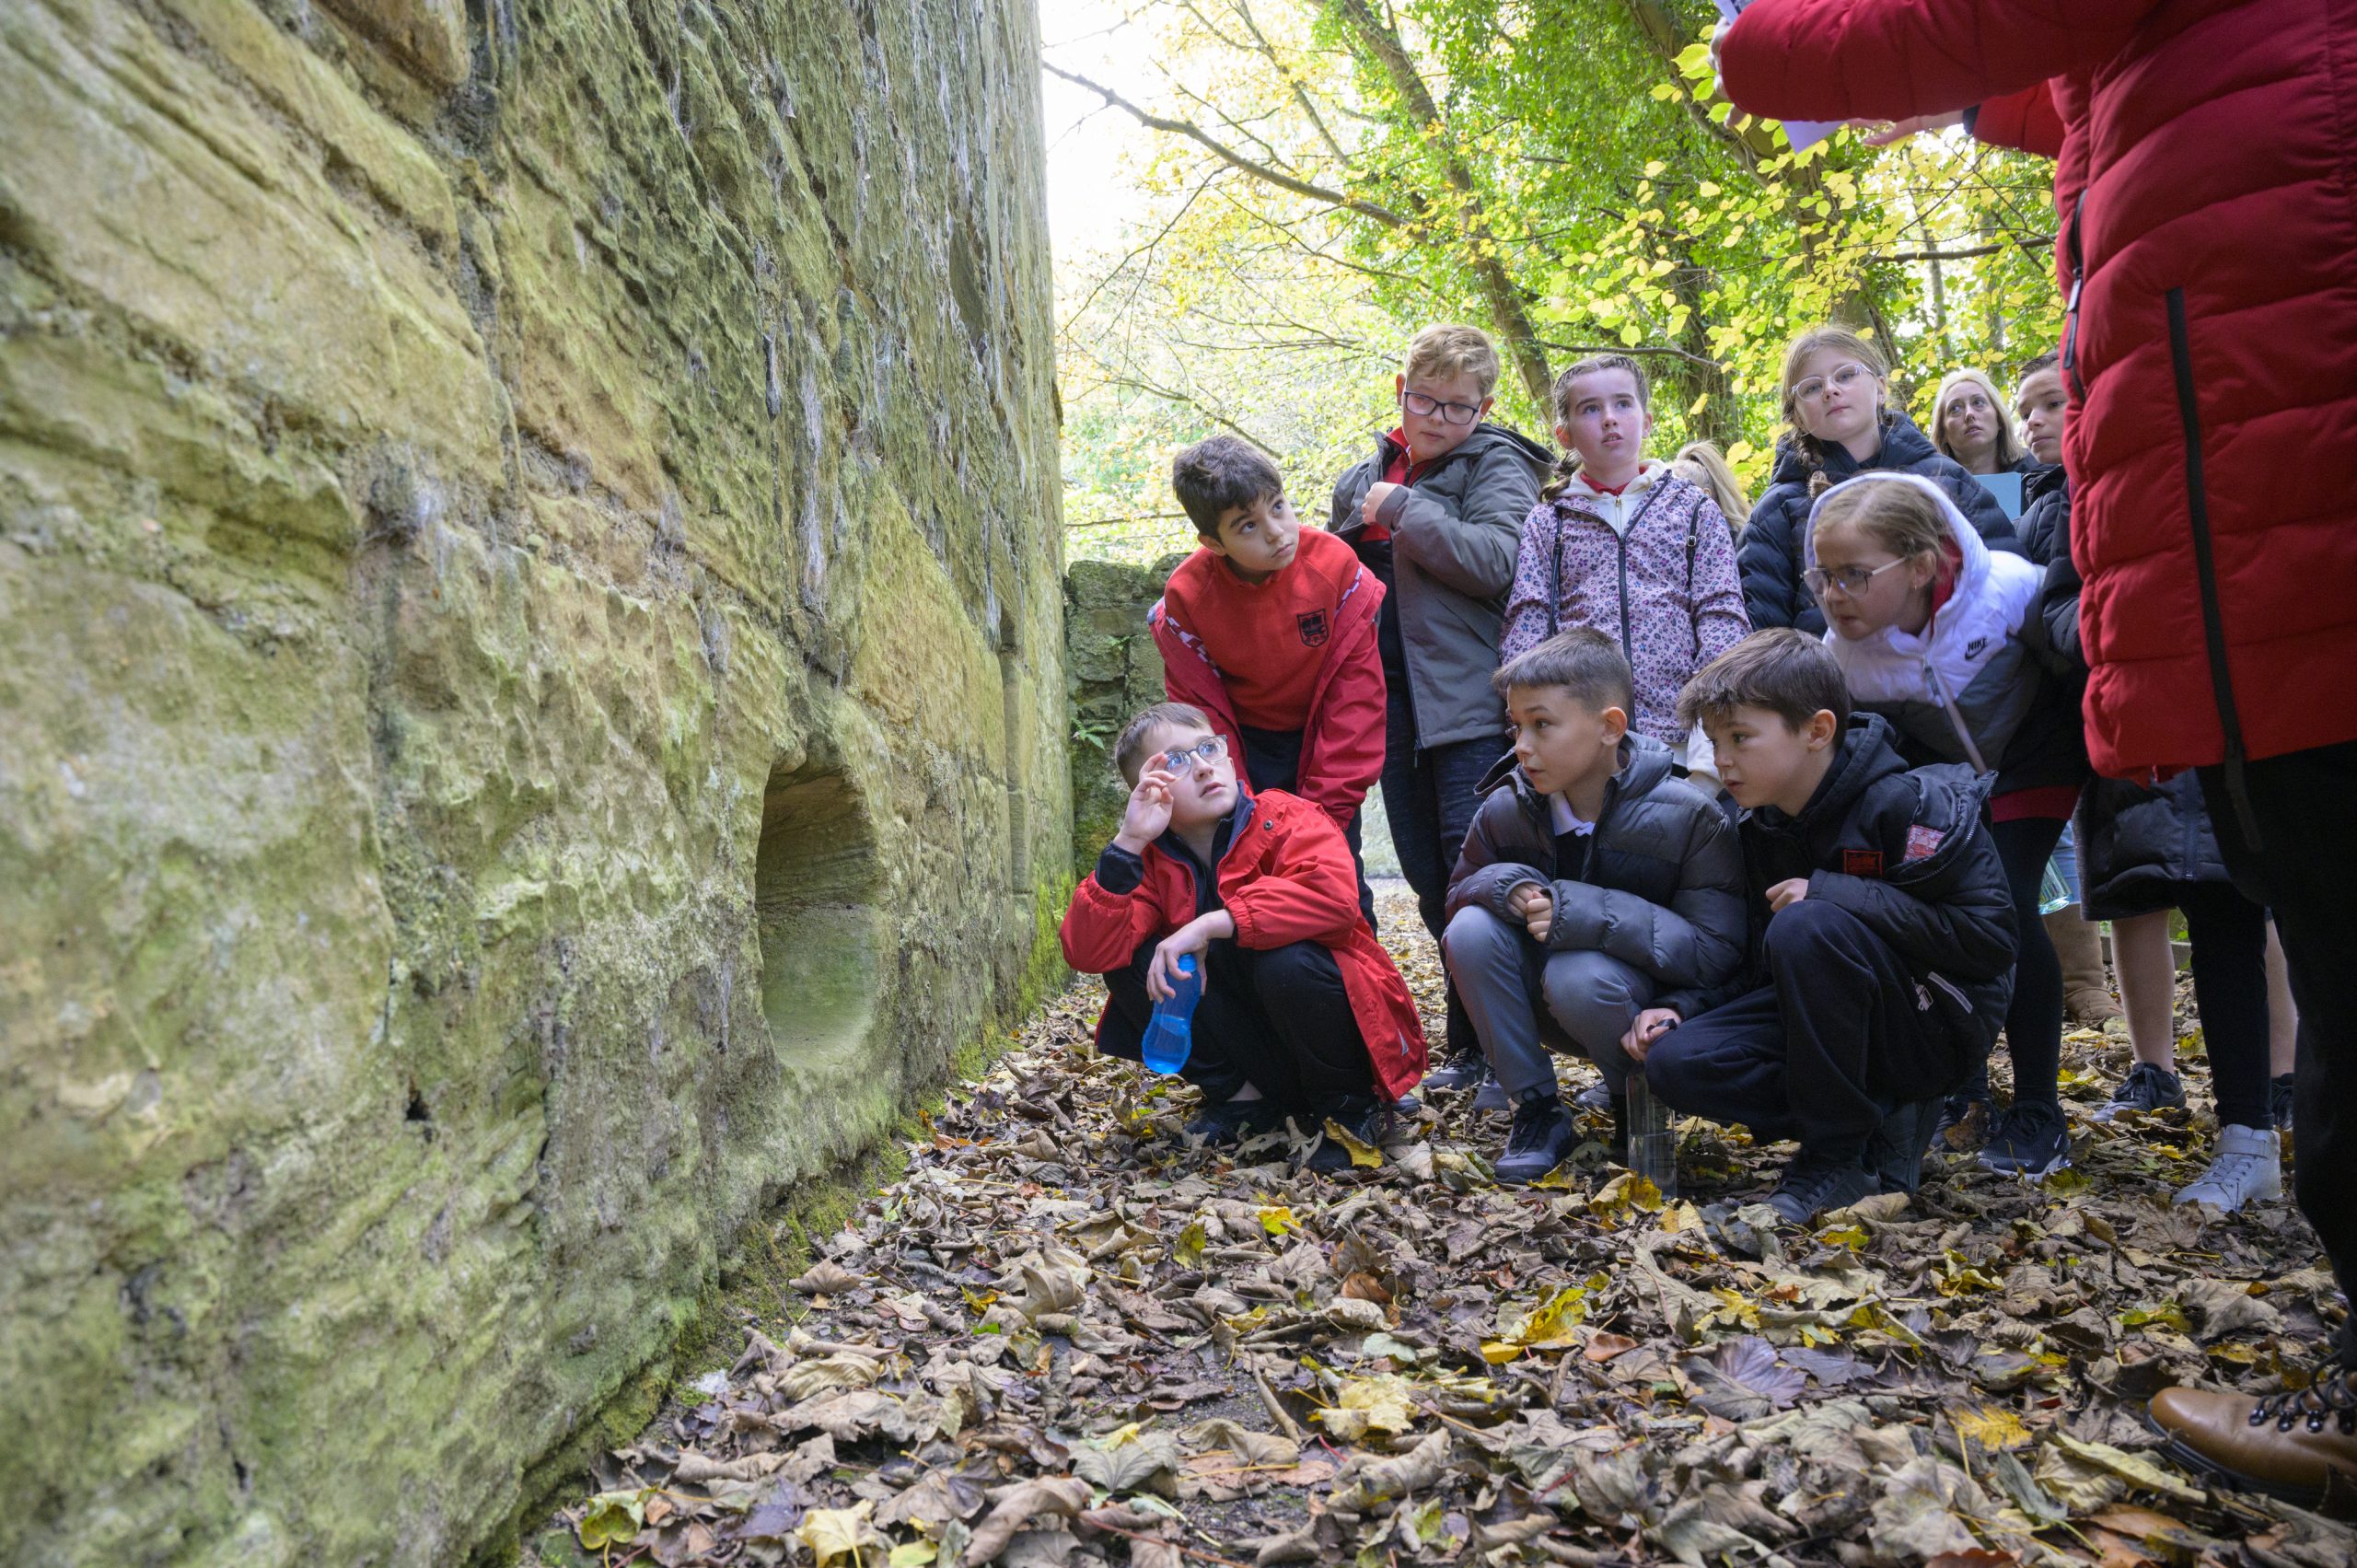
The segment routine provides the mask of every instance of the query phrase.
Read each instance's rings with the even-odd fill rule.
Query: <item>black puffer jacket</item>
[[[1366,540],[1361,507],[1367,494],[1401,453],[1390,436],[1382,436],[1374,456],[1348,469],[1338,481],[1330,503],[1329,530],[1351,543],[1362,561],[1387,587],[1378,632],[1388,675],[1405,674],[1420,749],[1501,735],[1508,728],[1503,700],[1490,685],[1499,663],[1501,616],[1513,581],[1523,520],[1537,503],[1539,485],[1552,459],[1545,449],[1509,427],[1484,422],[1447,454],[1418,471],[1395,502],[1386,540]]]
[[[2120,920],[2176,907],[2187,887],[2232,885],[2195,774],[2189,771],[2154,788],[2124,780],[2094,778],[2082,796],[2075,818],[2084,914],[2089,920]],[[2037,509],[2026,508],[2024,524],[2038,523],[2054,543],[2047,566],[2044,610],[2050,645],[2073,664],[2083,691],[2085,665],[2077,620],[2082,580],[2071,558],[2069,547],[2069,491],[2066,483],[2050,483]]]
[[[1740,827],[1753,916],[1752,975],[1765,979],[1766,889],[1794,877],[1808,878],[1808,896],[1847,910],[1894,948],[1917,980],[1919,1004],[1942,1016],[1955,1048],[1948,1082],[1924,1086],[1926,1094],[1953,1092],[1987,1056],[2012,997],[2017,936],[2007,882],[1993,841],[1981,824],[1986,784],[1959,764],[1907,769],[1885,719],[1865,714],[1851,720],[1825,781],[1797,817],[1771,807],[1744,811]]]
[[[1742,533],[1736,556],[1747,611],[1754,629],[1789,625],[1822,636],[1828,622],[1802,579],[1808,519],[1814,500],[1808,486],[1817,466],[1796,444],[1780,442],[1771,484],[1759,497]],[[1823,468],[1834,483],[1867,470],[1921,473],[1945,490],[1991,549],[2021,553],[2015,532],[1999,503],[1964,468],[1939,452],[1904,413],[1885,410],[1883,445],[1871,459],[1861,465],[1837,444],[1828,455]]]
[[[1670,752],[1656,740],[1632,734],[1622,742],[1622,760],[1574,876],[1557,877],[1557,842],[1548,802],[1509,756],[1482,781],[1486,795],[1453,872],[1446,905],[1450,914],[1475,904],[1511,923],[1508,897],[1517,886],[1534,883],[1549,888],[1554,906],[1547,947],[1552,951],[1600,951],[1650,976],[1661,991],[1655,1004],[1690,1016],[1735,995],[1747,947],[1742,857],[1736,835],[1723,810],[1701,791],[1672,776]]]

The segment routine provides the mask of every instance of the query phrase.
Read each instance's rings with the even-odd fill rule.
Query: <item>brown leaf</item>
[[[862,1283],[861,1278],[831,1260],[822,1260],[790,1283],[793,1288],[806,1295],[841,1295],[855,1288]]]
[[[1078,1515],[1089,1503],[1092,1489],[1086,1481],[1072,1478],[1030,1480],[991,1491],[992,1511],[976,1528],[965,1552],[964,1562],[972,1568],[996,1560],[1027,1523],[1041,1514],[1068,1518]]]

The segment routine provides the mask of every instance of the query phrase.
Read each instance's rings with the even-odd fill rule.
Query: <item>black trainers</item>
[[[2270,1120],[2274,1128],[2280,1132],[2288,1132],[2293,1130],[2295,1074],[2288,1074],[2270,1079],[2269,1098]]]
[[[1391,1102],[1370,1096],[1329,1096],[1314,1103],[1308,1112],[1296,1120],[1305,1132],[1319,1135],[1319,1143],[1306,1164],[1310,1170],[1331,1175],[1353,1168],[1351,1151],[1324,1131],[1329,1120],[1363,1145],[1378,1147],[1393,1132],[1396,1115]]]
[[[1921,1185],[1924,1160],[1946,1102],[1937,1098],[1900,1105],[1885,1118],[1869,1139],[1860,1164],[1875,1178],[1878,1191],[1913,1193]]]
[[[1556,1093],[1536,1088],[1525,1091],[1515,1107],[1504,1150],[1492,1165],[1497,1179],[1504,1185],[1520,1186],[1537,1180],[1560,1165],[1579,1143],[1571,1116]]]
[[[1489,1064],[1478,1050],[1450,1052],[1438,1066],[1426,1073],[1420,1086],[1426,1092],[1455,1092],[1477,1086],[1490,1073]]]
[[[1207,1147],[1231,1145],[1283,1125],[1283,1113],[1266,1098],[1245,1100],[1229,1100],[1202,1108],[1182,1129],[1189,1138],[1201,1138]]]
[[[2093,1120],[2106,1123],[2125,1113],[2149,1113],[2166,1109],[2184,1109],[2188,1099],[2179,1076],[2154,1063],[2137,1062],[2106,1103],[2092,1113]]]
[[[1993,1104],[1984,1089],[1945,1098],[1933,1128],[1933,1138],[1949,1149],[1961,1152],[1978,1148],[1986,1143],[1995,1118]]]
[[[1829,1157],[1803,1148],[1785,1167],[1777,1186],[1765,1202],[1788,1224],[1805,1226],[1825,1212],[1843,1208],[1879,1191],[1875,1177],[1866,1170],[1859,1159]]]
[[[1508,1096],[1492,1071],[1485,1066],[1482,1076],[1473,1095],[1470,1104],[1473,1110],[1484,1112],[1505,1112],[1511,1110],[1512,1105]]]
[[[1574,1097],[1572,1103],[1576,1109],[1593,1113],[1608,1112],[1615,1103],[1608,1086],[1603,1079],[1599,1078]]]
[[[1995,1118],[1989,1140],[1979,1156],[1981,1166],[1994,1172],[2039,1180],[2070,1165],[2071,1142],[2067,1124],[2058,1105],[2043,1101],[2016,1101]]]

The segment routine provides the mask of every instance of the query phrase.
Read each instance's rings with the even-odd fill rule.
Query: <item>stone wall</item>
[[[1146,612],[1159,599],[1163,585],[1183,556],[1174,554],[1148,568],[1091,560],[1072,562],[1064,579],[1064,636],[1071,729],[1068,738],[1072,798],[1072,865],[1084,876],[1120,825],[1128,796],[1110,758],[1122,727],[1141,708],[1164,700],[1164,666],[1146,624]]]
[[[878,1135],[958,1047],[1007,1019],[1048,973],[1068,868],[1055,425],[1034,18],[1028,0],[14,0],[0,8],[0,1562],[450,1563],[520,1504],[526,1476],[677,1335],[749,1215]]]

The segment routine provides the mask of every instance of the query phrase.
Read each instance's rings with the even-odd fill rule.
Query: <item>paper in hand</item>
[[[1782,122],[1792,148],[1795,153],[1802,152],[1824,140],[1840,127],[1841,122],[1786,121]],[[1716,7],[1724,22],[1733,24],[1750,0],[1715,0]]]

